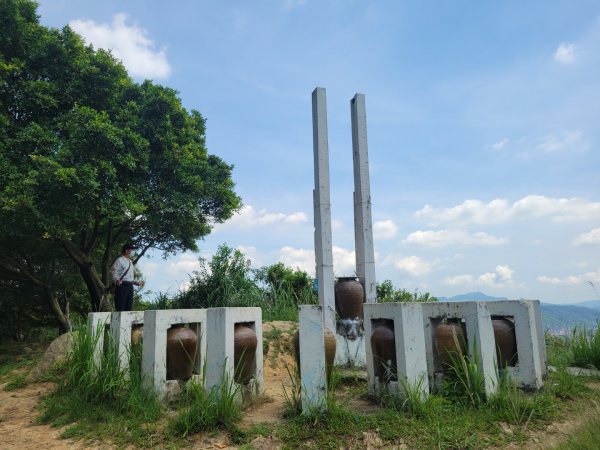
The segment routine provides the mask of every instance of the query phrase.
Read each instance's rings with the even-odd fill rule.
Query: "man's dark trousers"
[[[133,304],[133,284],[128,282],[123,282],[120,286],[116,286],[115,291],[115,307],[116,311],[131,311]]]

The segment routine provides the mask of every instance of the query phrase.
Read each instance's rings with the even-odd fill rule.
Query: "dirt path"
[[[28,385],[23,388],[12,391],[5,391],[6,382],[0,385],[0,448],[7,449],[86,449],[93,448],[88,444],[60,438],[62,429],[53,428],[48,425],[38,425],[33,423],[39,414],[37,406],[41,398],[53,388],[53,383],[41,383]],[[101,448],[111,448],[104,444]]]

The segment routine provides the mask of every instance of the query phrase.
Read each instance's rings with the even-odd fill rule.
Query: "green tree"
[[[292,293],[297,303],[307,302],[306,297],[307,293],[311,293],[313,290],[314,279],[304,271],[299,269],[293,269],[280,262],[268,266],[263,267],[256,271],[256,279],[264,285],[268,297],[274,297],[278,291],[283,291]]]
[[[420,292],[416,288],[414,293],[402,288],[395,288],[391,280],[386,280],[380,283],[377,283],[376,289],[377,297],[377,302],[381,303],[386,302],[431,302],[438,301],[437,297],[433,296],[428,292]]]
[[[131,241],[140,249],[135,262],[150,249],[162,251],[165,256],[184,250],[197,250],[196,241],[210,233],[213,224],[227,220],[241,205],[231,177],[232,167],[216,156],[208,154],[205,144],[205,120],[198,111],[184,109],[176,91],[147,81],[140,84],[133,82],[122,65],[108,52],[88,46],[69,27],[50,29],[39,24],[35,3],[29,0],[0,0],[0,211],[0,234],[13,242],[54,242],[71,259],[86,285],[94,310],[107,309],[105,289],[109,282],[109,266],[123,242]]]
[[[241,251],[222,244],[210,260],[199,257],[200,269],[191,276],[189,287],[178,295],[175,301],[178,308],[202,308],[232,306],[250,306],[255,300],[258,307],[262,299],[261,290],[255,283],[253,277],[254,273],[250,262]]]

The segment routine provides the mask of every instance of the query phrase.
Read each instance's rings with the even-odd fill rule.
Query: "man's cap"
[[[122,249],[122,253],[123,253],[128,250],[134,250],[135,248],[131,243],[127,243],[123,245]]]

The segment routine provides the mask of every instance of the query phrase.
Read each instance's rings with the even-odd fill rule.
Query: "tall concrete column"
[[[319,301],[324,313],[324,325],[335,333],[335,308],[333,262],[331,220],[329,161],[328,136],[326,102],[326,92],[324,88],[316,88],[312,94],[313,139],[314,159],[314,172],[315,188],[313,192],[315,256],[316,262],[316,275],[318,282],[318,291]]]
[[[376,303],[376,282],[373,239],[368,154],[366,118],[365,98],[364,94],[356,94],[351,101],[351,109],[354,179],[354,216],[355,238],[356,269],[357,275],[365,287],[366,303]]]

